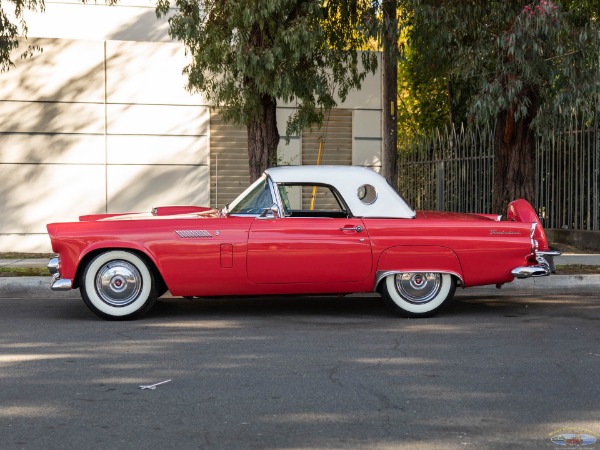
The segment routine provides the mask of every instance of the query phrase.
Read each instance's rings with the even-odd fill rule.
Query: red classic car
[[[82,216],[78,222],[49,224],[47,228],[57,257],[50,261],[49,268],[53,275],[52,290],[80,289],[84,302],[97,315],[106,319],[127,319],[145,313],[167,289],[175,296],[206,296],[364,293],[377,291],[399,315],[411,317],[432,316],[452,299],[455,288],[506,283],[514,279],[548,275],[554,271],[553,256],[561,253],[549,248],[544,231],[532,207],[524,199],[510,203],[506,221],[495,215],[415,211],[376,173],[366,168],[342,166],[289,166],[269,169],[233,202],[221,210],[194,206],[155,207],[150,213],[106,214]]]

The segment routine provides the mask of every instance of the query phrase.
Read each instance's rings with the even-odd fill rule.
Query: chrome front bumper
[[[50,272],[53,276],[52,277],[50,288],[54,291],[64,291],[72,289],[72,279],[66,279],[61,278],[59,270],[60,264],[60,259],[57,257],[50,259],[47,267]]]
[[[560,256],[561,251],[553,249],[546,251],[540,251],[536,252],[536,259],[538,263],[537,265],[531,266],[518,267],[512,270],[511,273],[513,277],[521,279],[535,277],[547,276],[555,272],[554,256]]]

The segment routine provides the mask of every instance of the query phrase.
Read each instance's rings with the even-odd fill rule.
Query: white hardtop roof
[[[286,183],[321,184],[333,186],[342,196],[351,210],[353,215],[357,217],[403,218],[415,218],[415,212],[404,200],[387,182],[384,178],[372,170],[364,167],[352,166],[280,166],[268,169],[264,172],[276,183]],[[363,203],[358,197],[358,189],[364,185],[370,185],[374,187],[377,194],[376,200],[370,204]]]

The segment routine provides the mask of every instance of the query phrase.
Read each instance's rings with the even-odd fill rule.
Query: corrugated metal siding
[[[210,128],[210,196],[211,206],[220,208],[235,199],[250,183],[248,164],[247,143],[247,132],[245,128],[224,123],[220,115],[216,111],[211,111]],[[316,164],[321,139],[323,139],[323,146],[322,165],[352,165],[352,110],[337,109],[330,112],[321,129],[305,129],[302,134],[302,165]],[[310,203],[312,189],[306,189],[303,195],[303,206],[307,208]],[[318,193],[319,199],[323,194]]]
[[[210,199],[212,207],[220,208],[233,200],[248,187],[250,181],[248,164],[247,141],[247,130],[242,127],[224,123],[221,116],[216,111],[211,111],[210,124]]]
[[[328,117],[326,116],[322,128],[313,130],[307,129],[303,131],[302,138],[302,164],[307,165],[316,164],[321,137],[323,140],[323,151],[321,165],[352,165],[352,110],[337,109],[331,111]]]
[[[323,149],[321,161],[320,165],[352,165],[352,110],[342,109],[333,109],[326,118],[321,129],[307,129],[302,132],[302,165],[312,165],[317,164],[319,148],[321,140],[323,140]],[[337,209],[337,202],[333,199],[326,200],[322,197],[326,192],[320,192],[317,188],[317,197],[320,209]],[[310,200],[312,195],[312,189],[303,189],[303,208],[308,209],[310,204]]]

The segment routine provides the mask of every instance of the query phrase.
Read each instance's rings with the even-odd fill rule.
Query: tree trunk
[[[398,89],[397,72],[397,43],[396,0],[384,0],[382,3],[384,19],[383,47],[382,58],[382,103],[383,107],[382,116],[383,139],[382,146],[382,174],[394,189],[398,190],[398,165],[397,142],[397,93]]]
[[[493,213],[505,214],[508,203],[513,200],[523,198],[533,204],[535,199],[535,134],[531,127],[532,117],[529,115],[516,121],[514,119],[514,110],[512,109],[502,111],[498,114],[495,132],[495,148],[494,181],[492,200]],[[529,111],[537,111],[537,95],[530,93],[531,106]]]
[[[276,100],[270,96],[264,95],[261,98],[262,109],[260,113],[247,125],[248,143],[249,171],[251,182],[253,182],[261,176],[265,169],[275,164],[277,156],[277,149],[280,138],[277,127],[276,112]]]

